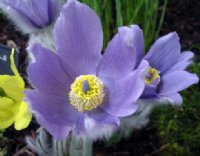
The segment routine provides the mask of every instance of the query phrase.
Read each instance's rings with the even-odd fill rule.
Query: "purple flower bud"
[[[43,28],[47,27],[53,23],[58,15],[60,10],[60,5],[59,0],[1,0],[0,3],[0,7],[8,17],[12,20],[19,30],[20,30],[24,33],[31,33],[36,32]]]

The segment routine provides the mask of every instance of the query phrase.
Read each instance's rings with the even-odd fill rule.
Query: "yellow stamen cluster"
[[[102,81],[97,77],[94,75],[82,75],[78,77],[77,77],[74,82],[71,86],[71,90],[69,93],[70,104],[71,104],[81,112],[86,111],[90,111],[100,105],[103,101],[104,95],[105,97],[104,89],[104,85]],[[86,85],[83,83],[87,83],[87,84],[86,88],[84,85]]]
[[[155,68],[149,67],[148,72],[148,74],[145,78],[146,85],[147,84],[152,84],[152,82],[156,79],[158,79],[160,82],[160,77],[159,73]]]

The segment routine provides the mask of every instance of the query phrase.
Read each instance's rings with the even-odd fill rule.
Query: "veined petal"
[[[72,125],[66,125],[68,124],[62,125],[58,125],[54,123],[53,123],[50,121],[46,120],[46,118],[40,114],[36,114],[36,116],[38,123],[50,133],[54,138],[58,140],[62,140],[69,135],[70,131],[72,131]]]
[[[136,53],[136,63],[135,61],[136,66],[138,65],[142,58],[145,54],[144,49],[144,37],[142,29],[139,29],[141,28],[137,25],[131,25],[132,34],[133,36],[132,35],[133,40],[131,41],[133,45],[133,46],[135,49],[134,53]]]
[[[20,103],[19,110],[16,116],[14,125],[16,130],[21,130],[28,127],[29,123],[31,122],[32,116],[31,112],[29,112],[29,108],[27,103],[23,101],[23,102]]]
[[[119,80],[120,81],[112,81],[104,80],[106,89],[106,96],[104,102],[100,107],[106,112],[114,116],[120,117],[125,116],[131,115],[132,114],[137,110],[138,106],[136,103],[143,91],[145,86],[144,77],[144,71],[147,70],[148,66],[148,62],[145,61],[144,60],[138,69],[130,73],[125,77],[124,78]]]
[[[180,70],[184,70],[186,67],[192,63],[192,62],[191,58],[192,59],[194,55],[192,52],[188,51],[189,52],[182,52],[179,57],[178,62],[170,68],[167,72],[168,73],[174,71]]]
[[[145,88],[142,94],[142,98],[152,98],[156,96],[156,87],[158,86],[145,85]]]
[[[72,81],[65,73],[61,64],[60,63],[58,56],[49,50],[45,48],[44,48],[38,44],[35,44],[31,49],[31,50],[35,56],[36,60],[36,62],[29,65],[27,70],[29,78],[33,86],[37,88],[39,90],[50,94],[63,96],[65,97],[69,91]]]
[[[74,0],[69,0],[64,7],[59,18],[58,19],[55,25],[54,33],[56,45],[57,52],[60,57],[64,62],[66,64],[71,67],[77,75],[88,74],[96,74],[96,69],[99,61],[101,57],[101,50],[103,42],[103,37],[101,24],[99,19],[95,12],[89,8],[89,7]]]
[[[101,61],[98,68],[98,75],[101,77],[108,77],[116,79],[122,78],[122,75],[125,75],[134,69],[134,68],[140,60],[144,52],[143,49],[144,44],[143,41],[143,36],[142,32],[140,28],[136,26],[132,26],[131,28],[127,27],[122,27],[118,29],[118,34],[116,34],[114,38],[110,41]]]
[[[173,71],[175,72],[171,72],[165,75],[161,78],[161,83],[159,87],[159,93],[160,95],[164,95],[172,93],[175,93],[187,88],[193,84],[198,83],[199,79],[196,74],[192,74],[188,72],[184,71]]]
[[[29,33],[38,31],[38,30],[32,23],[29,19],[27,19],[25,14],[21,12],[19,12],[15,9],[9,6],[12,4],[6,3],[5,4],[5,0],[1,0],[0,3],[0,7],[8,17],[10,19],[14,22],[21,31],[25,33]],[[12,2],[14,2],[13,0]]]
[[[93,140],[93,139],[95,140],[98,138],[106,137],[107,136],[111,136],[111,133],[116,130],[120,123],[119,118],[115,116],[113,116],[107,113],[101,109],[99,108],[97,108],[84,114],[77,120],[75,128],[75,133],[78,135],[86,135]],[[98,129],[98,131],[94,132],[94,129]]]
[[[85,123],[84,121],[85,130],[87,137],[91,138],[93,140],[104,138],[109,138],[118,127],[120,123],[119,118],[115,116],[113,116],[107,113],[101,109],[99,108],[98,108],[94,110],[88,113],[87,112],[87,117],[85,117]],[[94,130],[97,129],[96,131]]]
[[[84,128],[86,128],[84,124],[85,118],[85,113],[84,115],[79,117],[76,123],[76,125],[74,129],[74,131],[76,135],[80,135],[86,132],[86,129]]]
[[[57,0],[41,0],[43,1],[37,0],[1,0],[0,3],[0,7],[8,16],[18,27],[22,32],[26,33],[30,33],[35,32],[49,25],[53,22],[59,11],[59,1]]]
[[[60,2],[57,0],[48,0],[48,8],[49,22],[51,22],[51,23],[55,21],[60,12],[62,5],[61,7],[61,2]]]
[[[180,53],[180,47],[179,38],[177,34],[178,33],[169,33],[169,34],[162,37],[157,40],[150,49],[146,56],[144,58],[149,61],[150,66],[158,70],[161,74],[165,72],[169,69],[178,61]]]
[[[107,113],[100,108],[98,108],[90,112],[88,112],[88,116],[92,118],[98,125],[102,125],[109,124],[119,126],[120,123],[119,118],[118,118]]]
[[[180,105],[183,103],[183,100],[180,94],[178,93],[170,93],[172,94],[161,95],[161,97],[167,97],[169,99],[169,103],[171,104]]]
[[[69,132],[73,127],[81,114],[67,101],[67,96],[66,98],[44,93],[39,91],[27,91],[26,94],[27,100],[30,105],[31,109],[31,110],[36,116],[38,122],[52,135],[56,138],[58,139],[62,139],[67,136]]]
[[[36,27],[41,28],[49,24],[48,9],[48,0],[38,1],[40,0],[30,0],[22,1],[17,0],[17,2],[15,6],[13,7],[21,12],[26,15],[26,16]]]

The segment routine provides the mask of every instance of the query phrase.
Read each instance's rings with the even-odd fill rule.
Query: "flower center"
[[[105,97],[104,89],[104,85],[102,81],[97,77],[94,75],[82,75],[78,77],[77,77],[71,86],[71,91],[69,92],[69,96],[70,104],[71,104],[81,112],[86,111],[86,110],[90,111],[100,105],[103,101],[104,95]]]
[[[148,73],[145,78],[146,85],[147,84],[153,84],[155,82],[157,84],[159,84],[160,80],[160,76],[158,70],[154,69],[156,68],[149,67],[148,72]]]

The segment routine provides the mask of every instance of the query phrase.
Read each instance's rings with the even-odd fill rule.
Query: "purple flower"
[[[116,128],[119,124],[119,118],[133,114],[137,109],[138,105],[136,103],[137,99],[141,96],[145,85],[144,78],[144,71],[148,69],[148,65],[147,61],[142,61],[137,69],[133,71],[136,57],[131,46],[127,46],[128,37],[127,30],[130,28],[124,27],[119,28],[118,32],[110,42],[103,56],[101,55],[103,39],[101,23],[95,12],[86,5],[80,3],[74,0],[69,0],[63,9],[60,16],[56,22],[54,32],[54,36],[56,44],[56,54],[45,48],[37,44],[31,47],[37,61],[28,66],[28,74],[31,82],[36,90],[26,92],[27,99],[30,103],[32,110],[36,116],[39,123],[51,134],[58,139],[62,139],[68,135],[71,130],[79,135],[85,133],[89,135],[99,134],[100,130],[112,127]]]
[[[169,100],[171,104],[172,103],[179,105],[182,103],[182,98],[178,92],[183,90],[193,84],[198,83],[199,79],[196,74],[192,74],[184,70],[191,62],[191,58],[193,57],[193,53],[188,51],[182,52],[181,53],[179,38],[176,32],[169,33],[168,35],[159,38],[151,47],[147,54],[145,56],[144,50],[144,46],[143,31],[137,26],[135,25],[131,27],[136,31],[129,36],[132,36],[132,40],[135,41],[135,46],[137,58],[136,62],[140,62],[142,60],[147,60],[149,63],[149,69],[145,79],[146,83],[146,88],[145,86],[144,92],[142,96],[143,99],[159,99],[165,98]]]
[[[1,0],[0,3],[0,7],[17,26],[22,32],[27,33],[37,32],[39,30],[52,24],[55,19],[59,13],[60,9],[60,7],[59,0]]]

